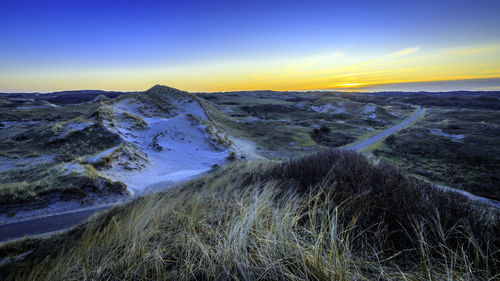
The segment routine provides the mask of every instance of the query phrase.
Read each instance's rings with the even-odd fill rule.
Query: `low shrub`
[[[323,151],[304,157],[278,162],[235,163],[160,194],[154,194],[114,208],[107,213],[97,216],[71,232],[33,245],[18,248],[35,250],[25,260],[2,268],[0,276],[8,280],[283,280],[452,280],[492,280],[499,276],[499,211],[473,202],[458,193],[442,191],[384,165],[375,165],[359,154],[342,151]],[[10,254],[16,247],[10,243],[8,249],[0,252]]]

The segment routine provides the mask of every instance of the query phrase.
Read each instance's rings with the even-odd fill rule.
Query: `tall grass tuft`
[[[1,269],[6,280],[495,280],[499,277],[498,214],[496,210],[473,204],[465,198],[449,193],[444,193],[388,167],[376,166],[357,154],[339,151],[326,151],[303,158],[279,162],[237,163],[174,188],[165,193],[152,195],[115,208],[106,213],[95,217],[71,233],[44,241],[20,264],[12,264]]]

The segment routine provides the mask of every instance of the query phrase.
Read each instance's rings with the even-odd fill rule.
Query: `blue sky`
[[[500,1],[253,1],[249,2],[227,1],[21,1],[3,0],[0,4],[0,91],[46,91],[66,89],[95,88],[114,90],[140,90],[155,84],[167,84],[188,90],[205,91],[267,88],[280,90],[290,89],[345,88],[363,89],[375,85],[406,82],[449,80],[500,77],[500,26],[498,18]],[[343,76],[360,64],[377,61],[377,67],[355,68],[365,74],[346,81]],[[393,54],[405,53],[405,62],[395,62]],[[303,69],[303,62],[315,57],[313,66]],[[366,73],[385,71],[387,76],[371,76]],[[453,58],[445,56],[451,50],[458,50]],[[313,77],[320,77],[323,83],[312,83]],[[297,82],[297,77],[306,77],[307,81]],[[291,73],[290,69],[297,69],[298,64],[301,71]]]

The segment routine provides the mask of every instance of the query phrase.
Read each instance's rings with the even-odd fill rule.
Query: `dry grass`
[[[134,128],[143,129],[147,127],[147,123],[141,116],[131,113],[127,112],[123,112],[123,115],[125,118],[126,119],[132,123],[132,128]]]
[[[12,264],[1,271],[7,280],[360,280],[496,280],[499,266],[498,211],[473,205],[464,198],[452,197],[455,206],[442,205],[451,194],[439,192],[388,167],[373,165],[357,154],[337,151],[327,151],[303,158],[282,162],[268,162],[238,163],[160,194],[152,195],[113,209],[105,214],[95,217],[86,224],[67,234],[50,239],[38,245],[33,253],[23,262]],[[413,200],[398,203],[409,198]]]

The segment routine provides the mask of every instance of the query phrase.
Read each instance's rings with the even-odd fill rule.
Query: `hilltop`
[[[47,94],[41,98],[33,94],[8,98],[3,107],[11,109],[1,111],[4,138],[0,142],[0,199],[4,221],[10,221],[44,213],[57,212],[76,207],[75,200],[84,206],[122,200],[132,194],[139,194],[153,190],[155,184],[166,181],[173,183],[187,179],[195,175],[209,171],[235,157],[236,153],[230,142],[208,117],[198,98],[192,94],[164,86],[156,86],[144,92],[115,94],[96,91]],[[62,103],[54,104],[48,101],[56,98]],[[81,103],[82,99],[79,95],[85,96],[86,101]],[[72,104],[67,102],[77,95]],[[137,175],[145,176],[146,181]],[[36,212],[29,212],[34,208]]]

